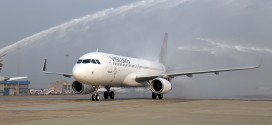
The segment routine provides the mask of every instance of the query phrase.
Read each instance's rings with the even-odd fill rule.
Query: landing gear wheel
[[[99,101],[100,99],[100,98],[99,94],[92,94],[92,101]]]
[[[93,100],[91,101],[95,101],[96,99],[96,98],[95,94],[93,94],[91,99]]]
[[[110,99],[114,99],[115,95],[113,91],[112,91],[109,93]]]
[[[105,91],[104,94],[104,99],[108,99],[109,95],[109,92]]]
[[[95,91],[92,95],[92,101],[99,101],[100,99],[99,93],[98,92],[99,86],[95,85],[97,86],[93,86],[93,87],[95,90]]]
[[[95,96],[95,100],[98,101],[100,100],[100,96],[98,94]]]
[[[160,100],[163,99],[163,94],[158,94],[158,97]]]
[[[156,93],[152,93],[152,99],[156,99],[157,98],[157,94]]]

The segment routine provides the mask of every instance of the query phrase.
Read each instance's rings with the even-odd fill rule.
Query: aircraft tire
[[[98,95],[99,94],[95,95],[95,100],[98,101],[100,100],[100,96]]]
[[[156,93],[152,93],[152,99],[156,99],[157,98],[157,94]]]
[[[109,92],[105,91],[104,94],[104,99],[108,99],[109,97]]]
[[[92,101],[94,101],[96,100],[96,98],[95,94],[92,94],[92,99],[91,97]]]
[[[163,99],[163,94],[158,94],[158,97],[160,100]]]
[[[115,93],[112,91],[109,93],[110,99],[114,99],[115,97]]]

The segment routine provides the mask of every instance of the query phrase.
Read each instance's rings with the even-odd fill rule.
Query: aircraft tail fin
[[[3,68],[3,64],[4,58],[6,54],[7,53],[1,53],[0,56],[0,72],[1,72]]]
[[[162,44],[160,53],[159,58],[159,63],[162,63],[160,64],[166,65],[167,53],[167,49],[168,37],[168,33],[166,32],[164,36],[164,39],[163,44]]]

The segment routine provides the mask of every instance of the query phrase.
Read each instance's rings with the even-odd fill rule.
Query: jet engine
[[[90,85],[83,84],[77,81],[74,81],[72,84],[72,88],[75,93],[80,94],[87,94],[91,93],[95,91],[93,87]]]
[[[150,83],[150,89],[153,93],[160,94],[164,94],[168,92],[172,89],[171,83],[167,80],[162,78],[157,78],[153,79]]]

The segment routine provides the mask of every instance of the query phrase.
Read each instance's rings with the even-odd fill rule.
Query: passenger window
[[[97,64],[101,64],[99,60],[96,59]]]
[[[92,61],[90,59],[86,59],[81,62],[85,64],[86,63],[90,63]]]
[[[83,61],[81,60],[79,60],[78,59],[77,64],[79,64]]]
[[[95,60],[93,59],[92,58],[92,63],[97,64]]]

